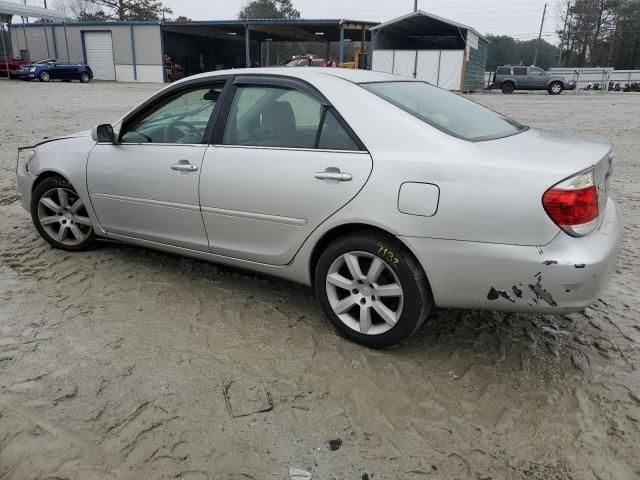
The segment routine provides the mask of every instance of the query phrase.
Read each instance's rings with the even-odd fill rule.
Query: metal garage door
[[[115,69],[113,55],[112,39],[110,30],[102,32],[84,32],[84,39],[87,62],[93,72],[95,79],[104,80],[115,80]]]

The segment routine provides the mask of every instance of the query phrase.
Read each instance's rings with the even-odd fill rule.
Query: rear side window
[[[527,75],[527,68],[525,67],[514,67],[514,75],[519,76],[523,76]]]
[[[499,67],[497,70],[497,74],[500,75],[509,75],[511,74],[511,70],[510,67]]]
[[[222,144],[230,145],[315,149],[358,150],[357,146],[332,113],[323,106],[318,99],[306,93],[288,88],[275,86],[238,86],[231,104],[223,135]]]
[[[513,135],[526,130],[526,127],[517,122],[461,96],[421,81],[392,81],[360,84],[366,89],[432,126],[453,136],[471,141],[489,140]]]
[[[323,149],[342,150],[357,151],[359,148],[348,133],[344,129],[331,111],[327,110],[321,131],[318,143],[318,148]]]

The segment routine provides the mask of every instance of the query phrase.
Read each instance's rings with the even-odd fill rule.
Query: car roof
[[[198,78],[216,77],[226,75],[242,75],[246,74],[255,75],[279,75],[309,80],[327,75],[339,78],[356,83],[379,82],[384,81],[413,80],[409,78],[387,73],[355,69],[322,67],[306,68],[278,67],[267,67],[265,68],[246,68],[223,70],[208,72],[188,77],[175,83],[186,81]]]

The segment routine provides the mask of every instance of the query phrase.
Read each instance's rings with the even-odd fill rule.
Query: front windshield
[[[55,60],[53,59],[44,59],[46,60],[42,60],[35,63],[38,64],[46,64],[51,62],[55,62]]]
[[[471,141],[477,141],[501,138],[519,133],[527,129],[525,126],[461,96],[424,82],[414,81],[393,81],[389,82],[362,83],[361,86],[398,107],[408,112],[427,123],[453,136]]]

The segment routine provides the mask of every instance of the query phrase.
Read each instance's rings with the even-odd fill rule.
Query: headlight
[[[32,73],[36,71],[36,67],[31,67],[29,70],[30,73]]]
[[[35,157],[36,153],[35,149],[31,148],[22,148],[18,150],[17,171],[20,171],[20,169],[24,169],[26,172],[30,172],[28,167],[31,160]]]

